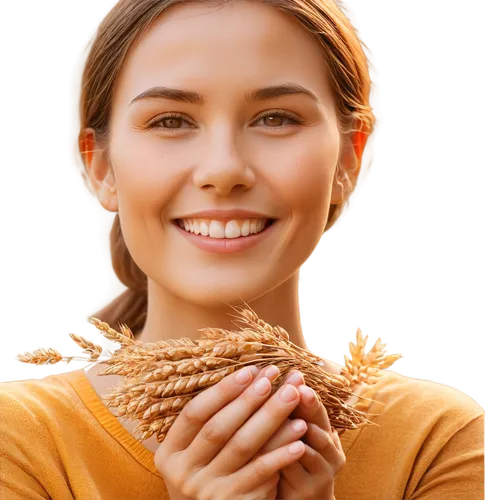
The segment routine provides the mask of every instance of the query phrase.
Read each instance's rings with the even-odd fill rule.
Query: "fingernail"
[[[260,371],[258,367],[254,365],[251,365],[249,368],[254,378],[255,377],[256,377]]]
[[[254,387],[257,394],[262,396],[267,394],[269,391],[271,386],[270,381],[266,378],[268,377],[263,377],[256,381]]]
[[[297,454],[303,451],[304,447],[305,446],[303,442],[299,441],[292,444],[288,447],[288,451],[293,454]]]
[[[303,377],[300,371],[293,371],[295,372],[291,373],[286,381],[286,383],[293,384],[300,384],[304,382]]]
[[[240,369],[236,375],[235,379],[239,384],[243,384],[248,383],[251,379],[251,373],[249,369],[247,368],[242,368],[244,369]]]
[[[269,379],[274,379],[279,373],[279,368],[274,365],[270,366],[265,370],[264,375],[266,377]]]
[[[296,432],[301,432],[306,428],[306,424],[304,420],[294,420],[291,425],[293,430]]]
[[[314,392],[311,388],[304,385],[299,386],[299,392],[300,392],[306,406],[312,406],[316,398]]]
[[[288,402],[289,402],[293,401],[296,397],[296,390],[293,386],[289,385],[286,385],[284,389],[282,391],[280,395],[280,397],[283,401]]]

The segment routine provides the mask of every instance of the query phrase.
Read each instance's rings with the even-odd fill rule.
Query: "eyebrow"
[[[282,84],[255,89],[245,93],[244,97],[246,102],[257,101],[261,101],[287,95],[306,95],[319,103],[319,98],[311,91],[298,84],[291,83]],[[196,92],[179,89],[164,87],[153,87],[141,93],[130,102],[129,106],[140,100],[147,99],[168,99],[180,102],[184,102],[194,104],[203,105],[205,101],[202,95]]]

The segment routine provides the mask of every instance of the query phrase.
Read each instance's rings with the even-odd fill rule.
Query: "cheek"
[[[305,219],[320,218],[323,213],[327,213],[330,202],[331,187],[338,157],[338,143],[333,139],[321,140],[320,133],[315,136],[311,134],[307,139],[288,144],[274,155],[274,162],[271,166],[274,176],[273,187],[284,206],[289,208],[295,218]]]
[[[181,179],[181,172],[177,172],[176,167],[180,163],[175,154],[167,153],[162,142],[141,137],[136,133],[130,132],[126,134],[122,134],[111,143],[111,157],[115,172],[118,189],[122,193],[120,211],[132,212],[138,215],[146,213],[155,214],[161,212],[169,198],[180,188]]]

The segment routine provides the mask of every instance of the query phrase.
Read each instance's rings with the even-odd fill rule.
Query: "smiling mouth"
[[[180,219],[176,219],[172,222],[188,233],[208,238],[219,239],[235,239],[251,237],[259,234],[265,231],[275,223],[278,219],[257,220],[259,219],[248,219],[243,222],[234,221],[216,221],[202,220],[201,222],[187,221]]]

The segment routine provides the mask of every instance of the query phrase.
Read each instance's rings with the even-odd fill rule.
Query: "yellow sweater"
[[[41,379],[0,383],[0,500],[50,499],[60,500],[170,500],[164,482],[154,465],[154,454],[147,449],[122,426],[97,395],[82,369]],[[347,461],[345,468],[335,478],[335,500],[480,500],[484,498],[484,410],[472,399],[456,389],[429,381],[409,378],[384,369],[384,375],[378,383],[363,394],[375,400],[368,412],[380,414],[369,418],[378,425],[345,432],[341,438]]]

